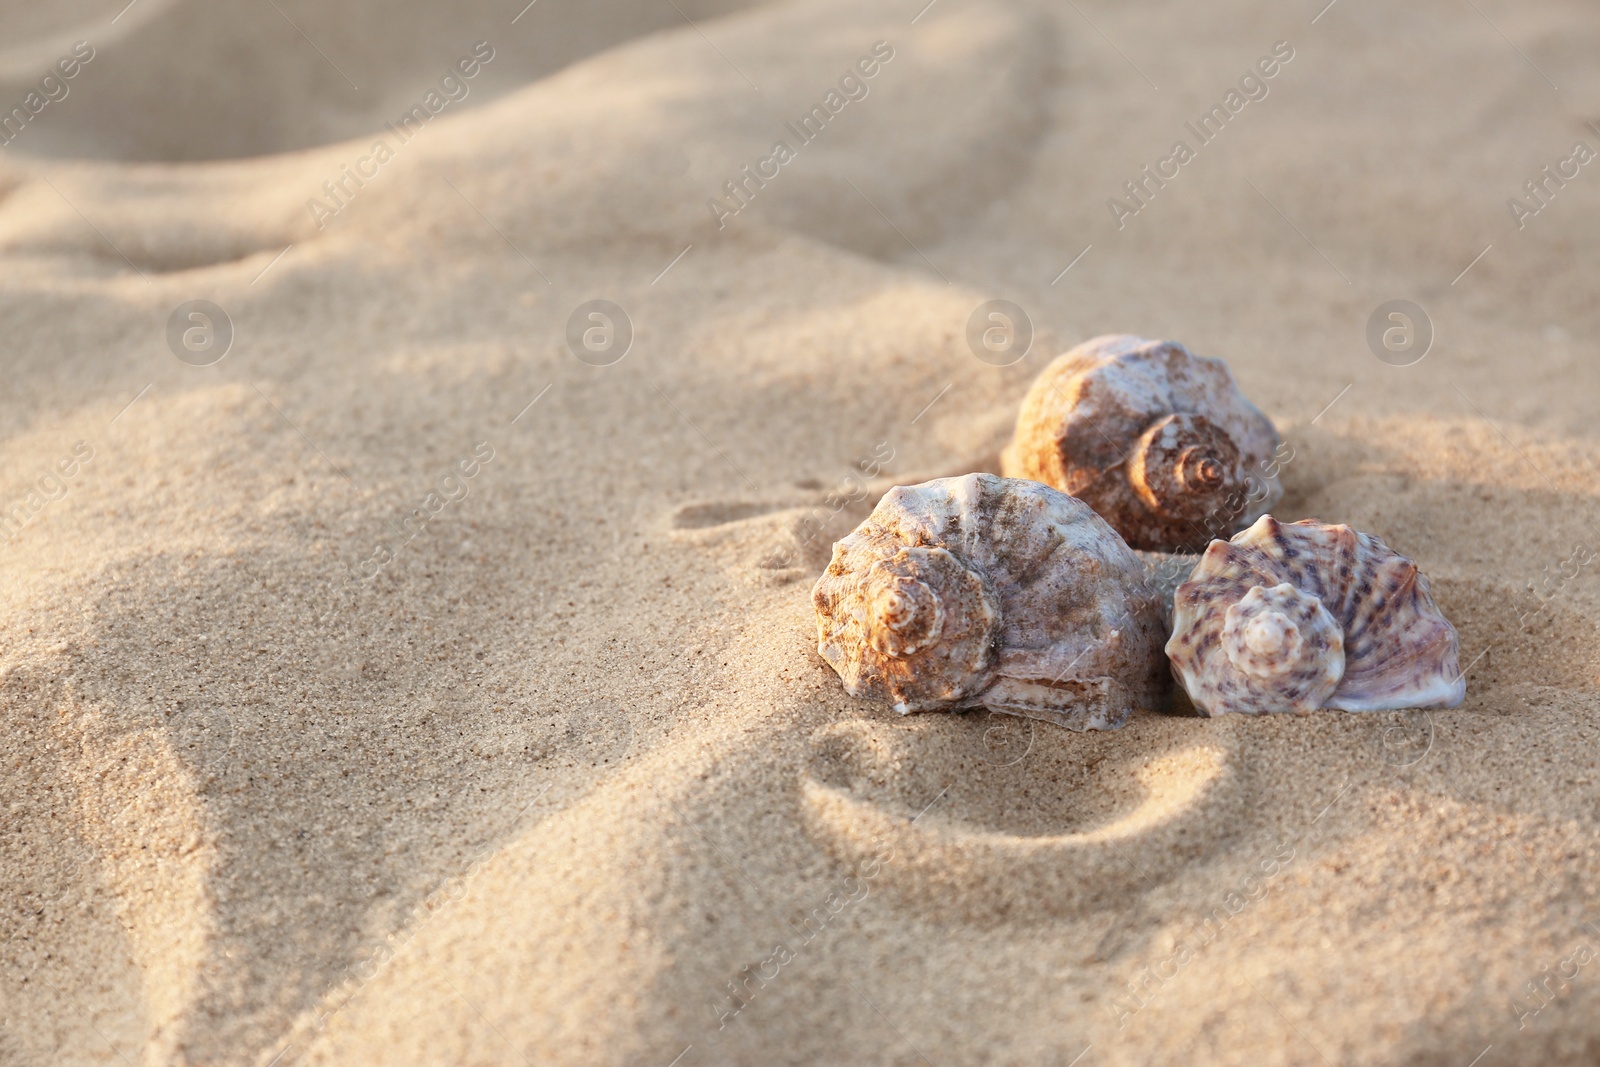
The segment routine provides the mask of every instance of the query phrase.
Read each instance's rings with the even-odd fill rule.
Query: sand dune
[[[0,156],[0,295],[9,329],[0,410],[0,707],[4,707],[0,1062],[185,1064],[1306,1063],[1586,1063],[1599,1045],[1594,952],[1600,586],[1578,550],[1600,547],[1593,244],[1600,174],[1587,165],[1519,229],[1505,201],[1594,131],[1600,25],[1583,4],[1424,6],[1054,7],[1023,2],[695,4],[218,7],[146,0],[22,10],[0,62],[0,92],[19,102],[76,39],[98,53]],[[847,697],[817,654],[808,591],[830,548],[892,484],[996,467],[1027,382],[1067,344],[1114,329],[1179,339],[1228,362],[1293,447],[1279,517],[1351,522],[1418,560],[1461,635],[1469,698],[1455,711],[1210,720],[1152,707],[1115,733],[1087,735],[981,715],[899,716]],[[1294,50],[1268,87],[1118,228],[1112,199],[1280,41]],[[999,296],[1027,308],[1036,332],[1028,357],[1004,368],[976,359],[964,336],[973,308]],[[1379,362],[1363,340],[1372,308],[1401,297],[1428,310],[1434,347],[1411,367]],[[566,341],[573,308],[600,297],[624,308],[634,335],[624,358],[579,360]],[[167,319],[192,299],[225,309],[233,347],[211,366],[175,359]],[[482,41],[493,50],[466,93],[402,136],[391,129]],[[818,105],[828,118],[809,140],[792,129]]]

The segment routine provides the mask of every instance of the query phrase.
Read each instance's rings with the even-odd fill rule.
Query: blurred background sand
[[[1600,169],[1585,165],[1520,231],[1505,202],[1580,141],[1600,150],[1600,17],[1572,2],[1112,4],[981,0],[743,5],[721,0],[427,4],[6,3],[0,104],[19,107],[80,40],[94,55],[0,152],[1,512],[21,516],[0,542],[0,1063],[287,1064],[1443,1064],[1593,1063],[1600,1054],[1597,567],[1574,562],[1600,547],[1596,262]],[[1082,735],[974,714],[909,717],[849,699],[816,654],[808,591],[830,548],[892,483],[994,468],[1027,382],[1061,348],[1111,330],[1173,338],[1225,359],[1294,449],[1279,517],[1351,522],[1417,559],[1461,634],[1468,702],[1449,712],[1208,720],[1151,708],[1115,734]],[[1105,205],[1281,41],[1294,58],[1120,230]],[[308,207],[482,41],[494,57],[322,225]],[[996,368],[968,348],[968,316],[995,297],[1023,306],[1036,334],[1024,359]],[[1392,298],[1419,303],[1435,335],[1421,362],[1392,367],[1367,348],[1367,317]],[[580,361],[566,342],[573,309],[601,297],[623,308],[634,333],[625,357]],[[220,306],[234,336],[220,361],[175,357],[167,320],[195,299]],[[893,54],[810,145],[785,132],[881,41]],[[782,138],[796,155],[720,230],[706,204]]]

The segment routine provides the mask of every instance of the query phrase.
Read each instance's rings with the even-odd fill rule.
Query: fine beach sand
[[[1600,167],[1584,166],[1520,231],[1505,201],[1581,141],[1600,149],[1600,18],[1584,3],[1228,3],[1214,5],[865,0],[481,3],[214,5],[10,4],[0,86],[8,110],[81,38],[97,54],[0,156],[0,511],[23,516],[0,548],[0,1064],[390,1065],[639,1064],[1526,1064],[1600,1060],[1600,565],[1600,467],[1597,267]],[[809,590],[830,549],[893,483],[995,469],[1023,391],[1048,358],[1089,335],[1120,331],[1173,339],[1223,358],[1292,446],[1278,518],[1350,522],[1416,559],[1461,635],[1467,702],[1453,711],[1209,719],[1155,707],[1104,735],[967,713],[908,717],[848,697],[816,653]],[[482,40],[495,52],[478,77],[319,228],[305,205]],[[1294,58],[1120,230],[1105,205],[1282,40]],[[879,41],[893,52],[853,100],[720,230],[705,202],[753,165]],[[1436,331],[1426,359],[1396,368],[1367,349],[1367,316],[1391,298],[1418,302]],[[1026,359],[996,368],[968,348],[968,315],[994,297],[1026,308],[1036,333]],[[621,362],[593,367],[567,350],[568,315],[595,297],[625,308],[635,335]],[[191,299],[222,306],[235,336],[220,363],[191,367],[167,348],[168,315]]]

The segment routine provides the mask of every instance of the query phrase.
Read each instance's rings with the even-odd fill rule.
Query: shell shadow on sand
[[[813,734],[811,760],[800,781],[806,831],[837,859],[860,869],[877,857],[873,882],[905,906],[964,921],[1026,921],[1125,904],[1223,845],[1232,834],[1246,791],[1240,769],[1218,742],[1162,744],[1148,720],[1136,720],[1106,744],[1096,735],[1071,735],[1048,724],[973,714],[960,716],[922,716],[902,721],[858,719],[826,726]]]

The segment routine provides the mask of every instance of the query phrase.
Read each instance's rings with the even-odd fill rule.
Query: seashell
[[[1156,702],[1168,685],[1160,651],[1164,631],[1160,601],[1143,583],[1141,563],[1111,528],[1084,503],[1040,483],[975,474],[892,488],[858,528],[833,546],[832,560],[813,590],[820,656],[839,674],[849,694],[888,701],[900,713],[975,707],[1048,720],[1075,730],[1117,728],[1137,706]]]
[[[1178,342],[1147,340],[1127,334],[1094,337],[1057,358],[1039,375],[1024,398],[1013,441],[1002,454],[1002,474],[1044,482],[1087,502],[1136,550],[1199,551],[1215,536],[1226,536],[1270,510],[1282,493],[1273,456],[1281,441],[1271,421],[1240,392],[1225,362],[1195,355]]]
[[[1459,636],[1431,599],[1427,581],[1412,561],[1395,553],[1376,536],[1310,520],[1285,525],[1265,515],[1230,541],[1214,540],[1175,597],[1173,633],[1165,648],[1176,678],[1198,710],[1213,716],[1229,713],[1304,712],[1326,707],[1350,712],[1457,706],[1465,697],[1465,683],[1458,666]]]

